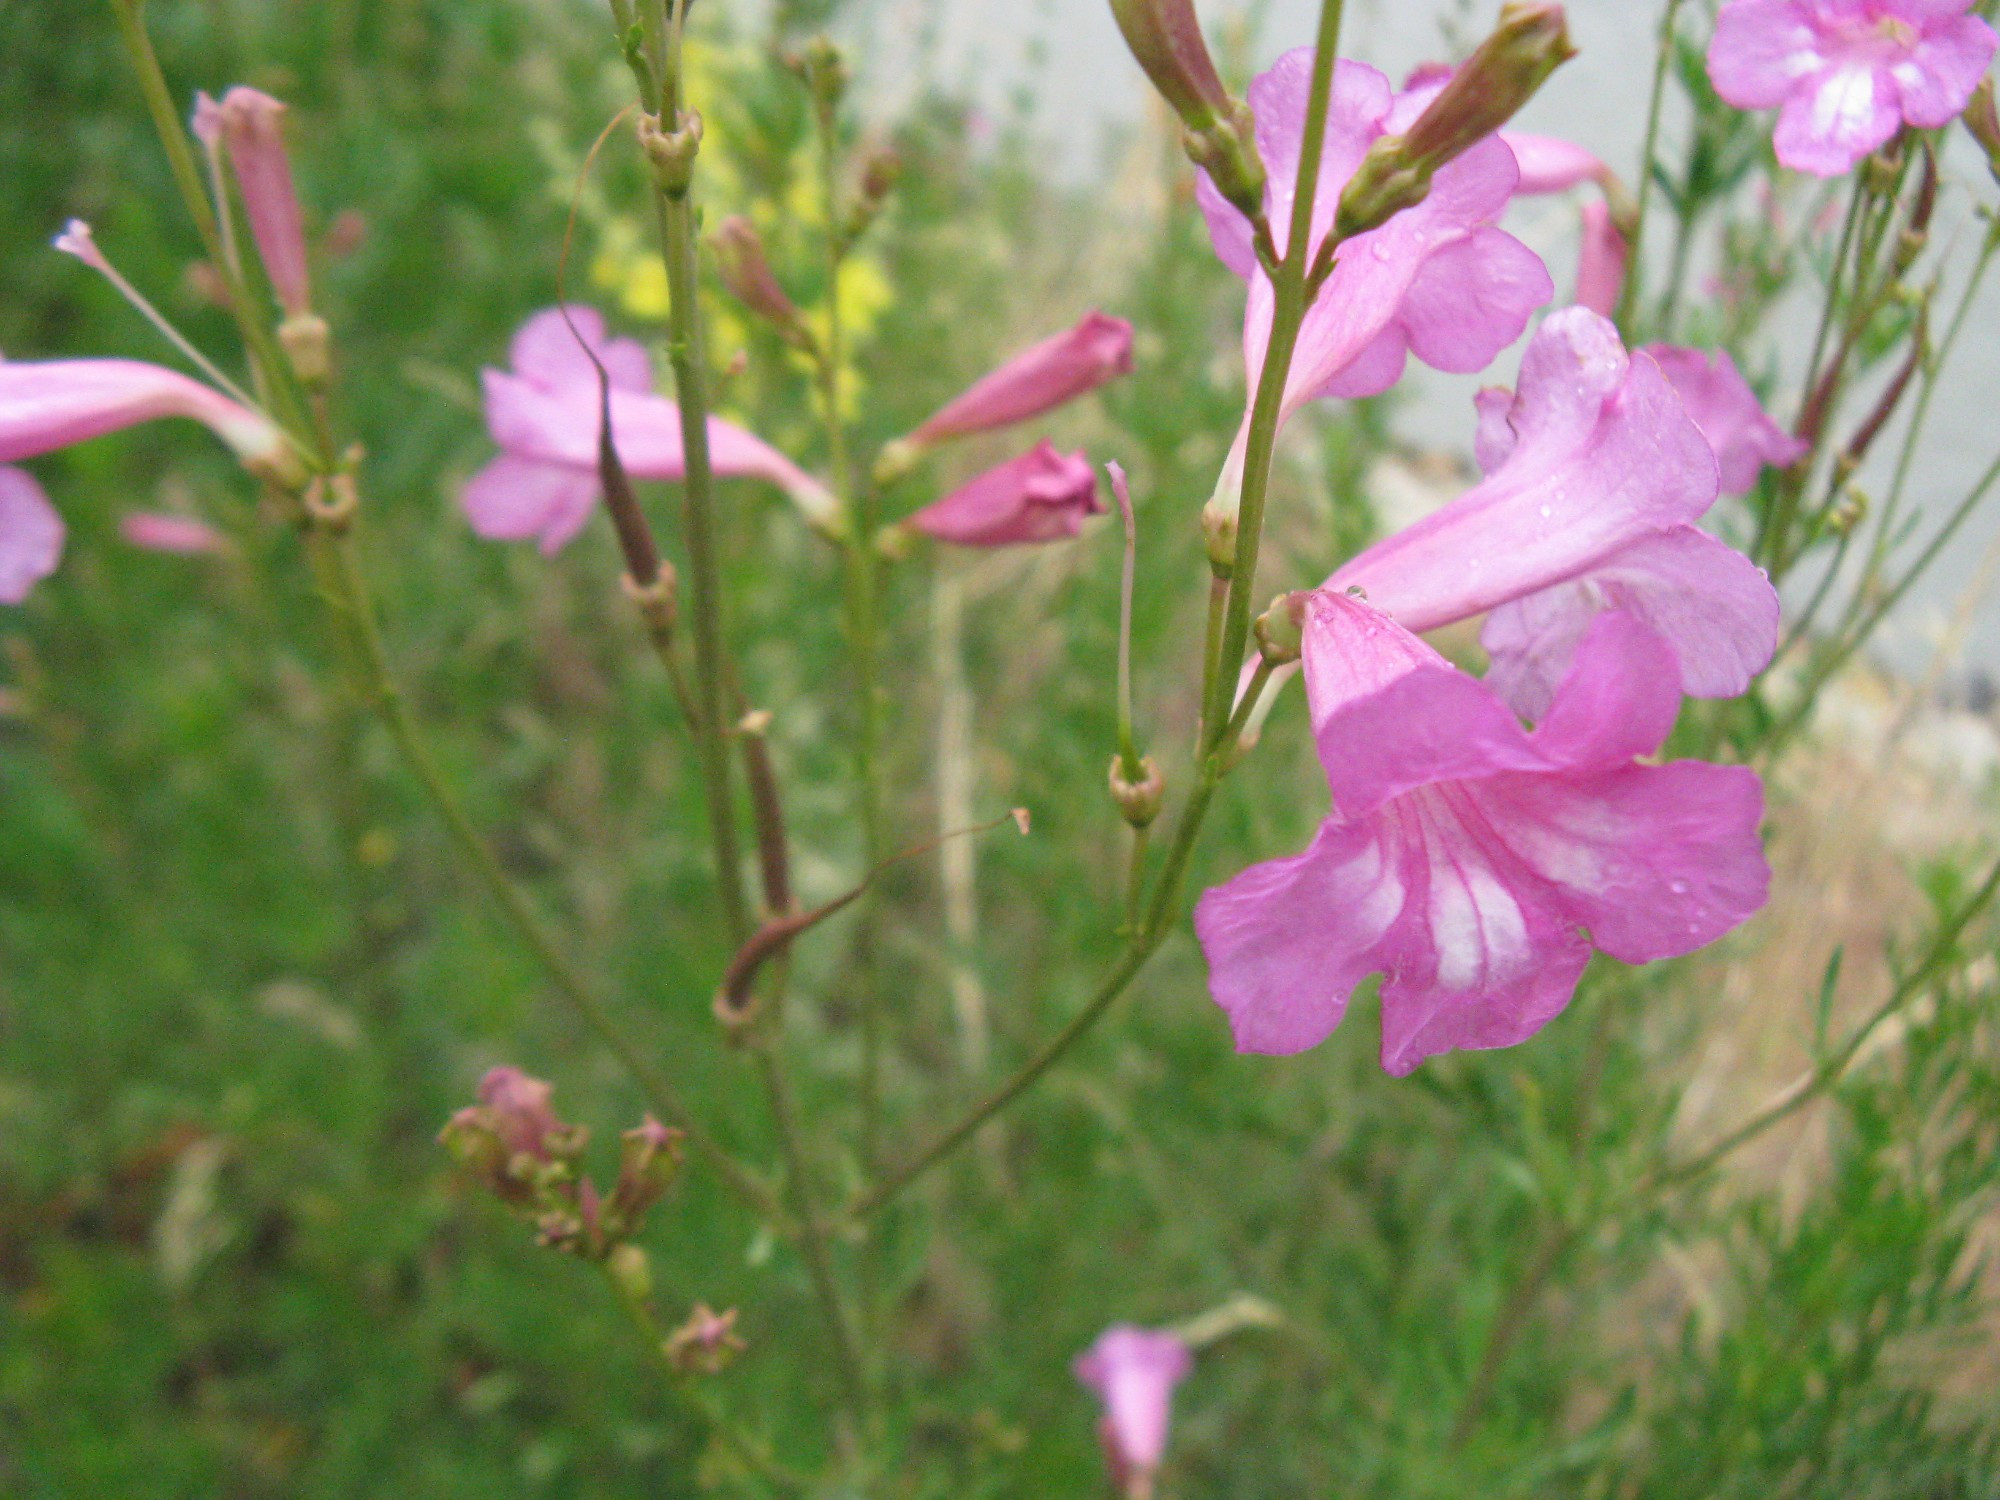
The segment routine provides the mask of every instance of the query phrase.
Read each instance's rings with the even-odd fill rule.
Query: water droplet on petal
[[[1675,879],[1670,882],[1669,890],[1676,895],[1686,895],[1690,889],[1690,883],[1683,879]]]

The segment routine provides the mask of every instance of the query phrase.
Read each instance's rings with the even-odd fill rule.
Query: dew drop
[[[1552,507],[1548,504],[1544,504],[1539,507],[1539,514],[1542,519],[1546,520],[1551,518],[1553,513]]]
[[[1690,889],[1689,882],[1683,879],[1676,879],[1670,882],[1670,891],[1676,895],[1686,895]]]
[[[1348,586],[1345,591],[1348,596],[1365,602],[1367,598],[1366,590],[1361,586],[1357,584]]]

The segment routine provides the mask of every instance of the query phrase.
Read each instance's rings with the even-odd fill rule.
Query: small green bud
[[[1288,593],[1277,597],[1268,610],[1254,622],[1254,632],[1263,661],[1275,669],[1297,661],[1302,657],[1306,594]]]

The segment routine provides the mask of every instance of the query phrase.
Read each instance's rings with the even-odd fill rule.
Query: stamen
[[[226,182],[220,105],[203,90],[197,93],[191,124],[192,132],[203,147],[208,161],[211,180],[211,194],[226,272],[233,287],[241,286],[243,281],[241,262],[236,241],[235,222]]]
[[[134,308],[215,385],[244,407],[270,420],[269,414],[222,372],[188,340],[110,263],[96,243],[90,226],[80,219],[71,219],[53,242],[55,248],[76,258],[106,278]]]

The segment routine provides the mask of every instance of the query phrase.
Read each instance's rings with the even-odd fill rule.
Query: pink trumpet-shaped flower
[[[146,421],[178,416],[202,422],[234,450],[248,468],[282,479],[299,478],[299,463],[282,432],[266,418],[183,374],[151,363],[120,359],[78,359],[41,362],[0,362],[0,463],[31,457]]]
[[[60,560],[65,538],[65,525],[37,481],[23,469],[9,465],[0,467],[0,604],[19,605],[35,584],[52,573]]]
[[[909,516],[904,525],[932,537],[959,545],[986,547],[1060,540],[1076,537],[1085,519],[1104,510],[1092,468],[1081,452],[1063,455],[1045,440],[1025,455],[986,471],[950,494]]]
[[[981,379],[925,421],[901,442],[914,451],[953,438],[1012,425],[1052,410],[1130,372],[1132,365],[1132,328],[1128,322],[1093,310],[1071,329],[1020,352]]]
[[[1195,917],[1216,1000],[1228,1014],[1239,1051],[1291,1054],[1318,1044],[1339,1024],[1352,991],[1369,973],[1382,972],[1382,1066],[1399,1076],[1442,1051],[1510,1046],[1534,1034],[1566,1006],[1594,947],[1632,964],[1689,953],[1731,930],[1763,905],[1770,875],[1758,840],[1762,789],[1753,771],[1694,762],[1643,765],[1671,730],[1680,700],[1674,661],[1665,643],[1627,614],[1612,611],[1593,621],[1542,725],[1530,734],[1490,687],[1460,671],[1372,606],[1350,595],[1320,592],[1308,603],[1303,656],[1318,747],[1335,808],[1303,855],[1256,866],[1203,896]]]
[[[1192,1371],[1192,1354],[1184,1341],[1173,1333],[1120,1324],[1107,1329],[1073,1365],[1075,1377],[1103,1400],[1106,1412],[1100,1429],[1108,1461],[1121,1494],[1143,1493],[1166,1455],[1173,1388]]]
[[[195,518],[155,512],[132,512],[120,520],[120,532],[128,543],[146,550],[175,555],[218,554],[228,549],[228,542],[215,528]]]
[[[576,337],[580,334],[603,363],[610,382],[611,425],[616,450],[629,476],[651,479],[681,479],[686,471],[678,406],[652,390],[652,365],[645,348],[633,340],[608,338],[602,316],[590,307],[573,306],[574,335],[557,308],[536,313],[517,333],[510,349],[511,371],[482,370],[489,433],[503,452],[469,480],[461,500],[475,533],[495,540],[537,539],[544,554],[555,554],[583,528],[600,496],[598,473],[600,396],[597,370]],[[813,525],[837,533],[844,523],[837,502],[825,487],[759,438],[713,415],[707,423],[711,461],[716,474],[763,478],[785,491]]]
[[[1907,124],[1928,130],[1946,125],[1964,109],[2000,44],[1992,27],[1970,13],[1974,0],[1733,0],[1720,13],[1707,58],[1709,77],[1723,99],[1740,109],[1781,109],[1774,140],[1777,157],[1787,167],[1825,177],[1843,175]]]
[[[1810,445],[1781,429],[1764,410],[1755,393],[1727,351],[1708,353],[1696,349],[1654,344],[1643,351],[1658,364],[1682,401],[1683,407],[1711,445],[1719,464],[1721,493],[1734,496],[1746,494],[1755,487],[1764,466],[1786,468],[1803,457]]]
[[[1399,380],[1410,353],[1441,371],[1478,372],[1522,332],[1531,313],[1554,295],[1546,268],[1534,253],[1495,225],[1520,180],[1512,152],[1498,139],[1484,140],[1438,170],[1423,201],[1341,246],[1335,268],[1306,314],[1283,398],[1282,417],[1312,398],[1379,395]],[[1438,90],[1429,86],[1398,96],[1380,71],[1343,60],[1337,64],[1310,234],[1316,248],[1331,231],[1343,187],[1377,138],[1409,128]],[[1288,52],[1249,86],[1259,148],[1269,171],[1267,212],[1282,251],[1289,223],[1310,85],[1312,50]],[[1219,257],[1250,284],[1243,344],[1252,382],[1261,370],[1273,313],[1274,289],[1255,257],[1250,225],[1204,178],[1198,184],[1199,200]],[[1233,515],[1248,417],[1213,503]]]
[[[1602,200],[1592,199],[1582,206],[1582,232],[1574,303],[1605,317],[1613,316],[1622,293],[1630,252],[1628,241],[1615,222],[1610,206]]]
[[[195,117],[195,131],[206,143],[219,137],[238,184],[253,239],[276,297],[288,317],[310,314],[310,290],[303,217],[283,136],[284,103],[251,87],[239,86],[227,90],[219,104],[198,95]]]

